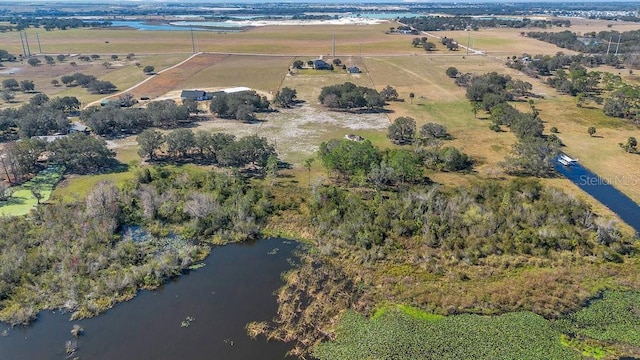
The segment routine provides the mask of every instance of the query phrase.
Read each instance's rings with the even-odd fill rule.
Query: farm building
[[[75,122],[76,123],[72,123],[68,130],[68,133],[71,133],[82,132],[86,134],[89,134],[89,128],[81,123]]]
[[[200,90],[182,90],[181,94],[180,96],[183,101],[186,100],[194,100],[198,101],[209,100],[211,99],[206,91]]]
[[[347,68],[347,72],[352,74],[361,73],[361,70],[356,66],[351,66]]]
[[[333,68],[334,67],[330,64],[321,59],[315,59],[317,60],[313,60],[313,69],[318,70],[332,70]]]

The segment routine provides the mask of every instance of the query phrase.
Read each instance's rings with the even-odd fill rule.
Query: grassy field
[[[11,195],[8,200],[4,202],[0,202],[0,215],[18,216],[28,214],[30,210],[34,208],[39,203],[48,201],[56,185],[61,180],[63,169],[56,167],[50,167],[40,172],[31,180],[21,185],[11,189]],[[33,188],[38,190],[41,196],[40,201],[34,196]]]

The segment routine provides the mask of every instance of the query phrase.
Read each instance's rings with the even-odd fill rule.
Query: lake
[[[640,234],[640,207],[632,200],[614,187],[617,184],[625,183],[636,186],[640,185],[640,178],[629,175],[615,176],[609,177],[596,175],[578,163],[574,163],[570,166],[565,166],[561,164],[556,159],[555,166],[556,170],[618,215],[624,221],[632,227],[636,232]]]
[[[283,284],[279,274],[291,268],[292,253],[299,243],[278,239],[267,239],[248,244],[232,244],[214,248],[207,259],[205,267],[175,278],[157,290],[140,292],[134,299],[116,306],[102,315],[94,318],[69,322],[69,315],[46,311],[41,313],[35,323],[28,327],[19,327],[9,330],[8,336],[0,337],[0,360],[32,360],[61,359],[65,357],[65,342],[74,339],[70,332],[74,324],[80,324],[86,332],[77,339],[78,350],[76,355],[81,359],[103,360],[124,359],[218,359],[231,360],[264,359],[284,359],[290,345],[279,342],[267,342],[264,338],[252,339],[246,335],[245,325],[249,322],[270,320],[276,315],[277,305],[274,292]],[[0,333],[9,326],[0,323]],[[190,326],[181,326],[186,321]],[[195,319],[188,322],[187,317]]]

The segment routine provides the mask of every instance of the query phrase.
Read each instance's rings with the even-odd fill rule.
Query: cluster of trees
[[[560,47],[584,53],[600,54],[604,54],[613,48],[618,50],[614,51],[619,54],[628,54],[637,52],[637,45],[640,41],[640,30],[635,30],[623,32],[614,31],[606,30],[608,31],[592,32],[586,33],[581,36],[567,30],[560,32],[528,32],[526,36],[554,44]]]
[[[524,53],[521,57],[513,56],[507,59],[506,65],[511,68],[518,70],[532,77],[544,76],[548,76],[558,69],[566,69],[580,65],[592,68],[605,64],[616,67],[620,64],[620,59],[613,54],[605,55],[596,54],[588,55],[581,54],[573,55],[566,55],[560,51],[555,56],[545,55],[536,55],[532,56]]]
[[[495,72],[491,72],[483,75],[464,74],[456,78],[456,83],[460,86],[466,87],[466,97],[471,101],[481,106],[484,110],[489,111],[495,106],[499,104],[526,96],[531,95],[532,84],[518,79],[513,79],[508,75],[499,74]]]
[[[426,123],[421,127],[419,132],[416,131],[416,124],[414,119],[410,117],[399,117],[388,127],[387,137],[393,142],[399,145],[414,144],[419,145],[414,148],[414,152],[418,155],[417,159],[425,166],[430,169],[436,170],[453,171],[465,171],[471,168],[472,162],[466,154],[451,146],[442,147],[442,140],[446,140],[451,139],[451,135],[447,131],[446,127],[440,124],[434,123]]]
[[[244,91],[231,94],[223,93],[218,94],[210,101],[210,108],[211,112],[221,118],[241,120],[244,121],[252,121],[256,119],[255,112],[264,112],[269,111],[270,104],[265,96],[261,96],[254,91]],[[287,91],[287,94],[281,94],[281,100],[285,100],[285,96],[296,95]],[[292,97],[289,101],[293,101]]]
[[[68,119],[68,114],[78,111],[80,103],[76,97],[58,97],[50,100],[45,94],[37,94],[30,99],[29,103],[24,104],[18,108],[9,108],[0,111],[0,139],[9,140],[16,139],[17,137],[28,138],[34,136],[41,136],[67,132],[69,128],[70,123]]]
[[[49,165],[55,165],[62,166],[67,173],[84,174],[102,172],[116,165],[115,154],[112,150],[108,149],[104,140],[81,133],[75,133],[48,142],[38,138],[26,139],[16,142],[9,142],[4,144],[3,149],[0,153],[0,173],[11,183],[21,183],[34,175],[40,169]]]
[[[518,175],[549,176],[555,173],[553,162],[557,156],[561,142],[555,133],[548,136],[543,135],[544,126],[538,112],[533,105],[533,100],[530,99],[531,113],[522,113],[506,102],[513,100],[518,96],[523,96],[529,93],[532,87],[530,83],[519,80],[512,80],[510,76],[492,72],[478,76],[466,74],[456,79],[456,82],[467,87],[467,98],[474,103],[474,111],[480,108],[490,112],[492,123],[489,127],[495,131],[501,131],[501,126],[507,126],[518,138],[518,142],[514,144],[512,151],[502,164],[508,173]]]
[[[155,101],[148,103],[146,108],[123,108],[123,101],[127,101],[128,98],[125,93],[120,99],[105,106],[98,107],[96,106],[90,107],[82,111],[79,118],[98,135],[109,136],[115,136],[125,133],[137,133],[149,127],[173,128],[183,123],[192,121],[191,113],[195,110],[190,104],[177,105],[173,100],[169,100]]]
[[[429,42],[427,37],[423,37],[419,38],[415,37],[417,38],[413,38],[412,42],[412,46],[415,47],[419,47],[417,46],[423,47],[425,51],[432,51],[436,49],[436,45],[432,42]]]
[[[430,16],[426,17],[422,17],[402,18],[398,21],[419,31],[437,31],[460,30],[465,30],[470,29],[477,30],[482,27],[487,28],[503,27],[516,28],[534,27],[543,28],[554,26],[562,26],[569,27],[571,24],[569,20],[554,19],[550,21],[544,20],[533,20],[525,17],[521,20],[511,19],[503,19],[494,17],[490,18],[481,18],[466,16]]]
[[[252,239],[258,236],[266,218],[274,209],[267,190],[251,187],[239,177],[208,171],[187,171],[156,167],[140,169],[137,177],[122,187],[106,182],[100,183],[84,198],[73,202],[55,203],[37,209],[28,217],[0,217],[0,228],[4,229],[0,248],[0,320],[13,324],[23,324],[33,320],[38,312],[45,309],[62,309],[72,313],[74,318],[93,316],[111,307],[117,302],[134,296],[139,289],[156,287],[206,256],[210,248],[200,240],[222,242]],[[130,233],[131,225],[140,225],[143,230]]]
[[[163,153],[167,155],[162,158],[167,159],[186,161],[197,161],[228,167],[243,167],[249,165],[264,170],[270,159],[277,156],[275,149],[265,138],[254,135],[242,137],[238,139],[233,135],[225,133],[212,133],[200,130],[194,133],[191,129],[177,129],[165,134],[156,130],[148,129],[139,134],[137,141],[140,147],[139,152],[140,156],[145,157],[152,161],[161,158]]]
[[[98,80],[94,75],[88,75],[77,72],[72,75],[65,75],[61,77],[60,81],[66,86],[80,86],[87,89],[90,93],[95,94],[106,94],[114,92],[117,90],[117,87],[109,81],[104,81]]]
[[[25,93],[32,92],[35,90],[35,83],[31,80],[21,80],[19,83],[16,79],[10,78],[2,81],[2,91],[0,95],[5,102],[11,102],[15,97],[14,91],[15,92],[19,90]]]
[[[318,99],[323,105],[329,108],[336,109],[351,110],[366,109],[370,111],[381,111],[385,103],[383,97],[374,89],[356,85],[350,82],[346,82],[342,84],[332,85],[323,87]]]
[[[43,17],[12,17],[4,19],[12,25],[8,30],[11,31],[15,30],[20,31],[30,27],[37,28],[44,28],[47,32],[55,29],[62,30],[66,30],[70,28],[97,27],[109,26],[111,23],[107,21],[101,22],[98,21],[94,22],[86,22],[79,19],[73,18]]]
[[[367,185],[378,189],[403,183],[414,184],[429,180],[424,176],[424,164],[419,154],[412,150],[403,149],[381,150],[371,144],[369,140],[359,142],[345,139],[335,139],[322,143],[318,152],[318,158],[331,175],[335,175],[341,180],[362,186]]]
[[[459,45],[458,44],[453,38],[449,38],[445,36],[441,38],[441,44],[445,46],[448,50],[453,51],[458,50]]]
[[[512,67],[534,76],[547,76],[546,83],[554,88],[559,92],[576,97],[578,108],[593,103],[603,106],[603,112],[609,116],[628,119],[636,123],[640,123],[640,87],[624,83],[619,75],[615,75],[609,72],[589,71],[585,68],[584,63],[588,66],[597,65],[610,58],[616,64],[615,57],[592,56],[576,55],[570,56],[559,53],[554,56],[535,55],[530,61],[522,61],[526,56],[509,60],[507,64]]]

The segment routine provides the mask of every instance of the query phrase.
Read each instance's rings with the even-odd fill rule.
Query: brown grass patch
[[[160,74],[154,75],[153,79],[150,80],[130,91],[135,97],[146,96],[154,98],[173,90],[184,88],[185,82],[191,78],[197,73],[226,59],[229,55],[207,54],[201,54],[192,58],[188,61],[180,66],[166,71]]]

